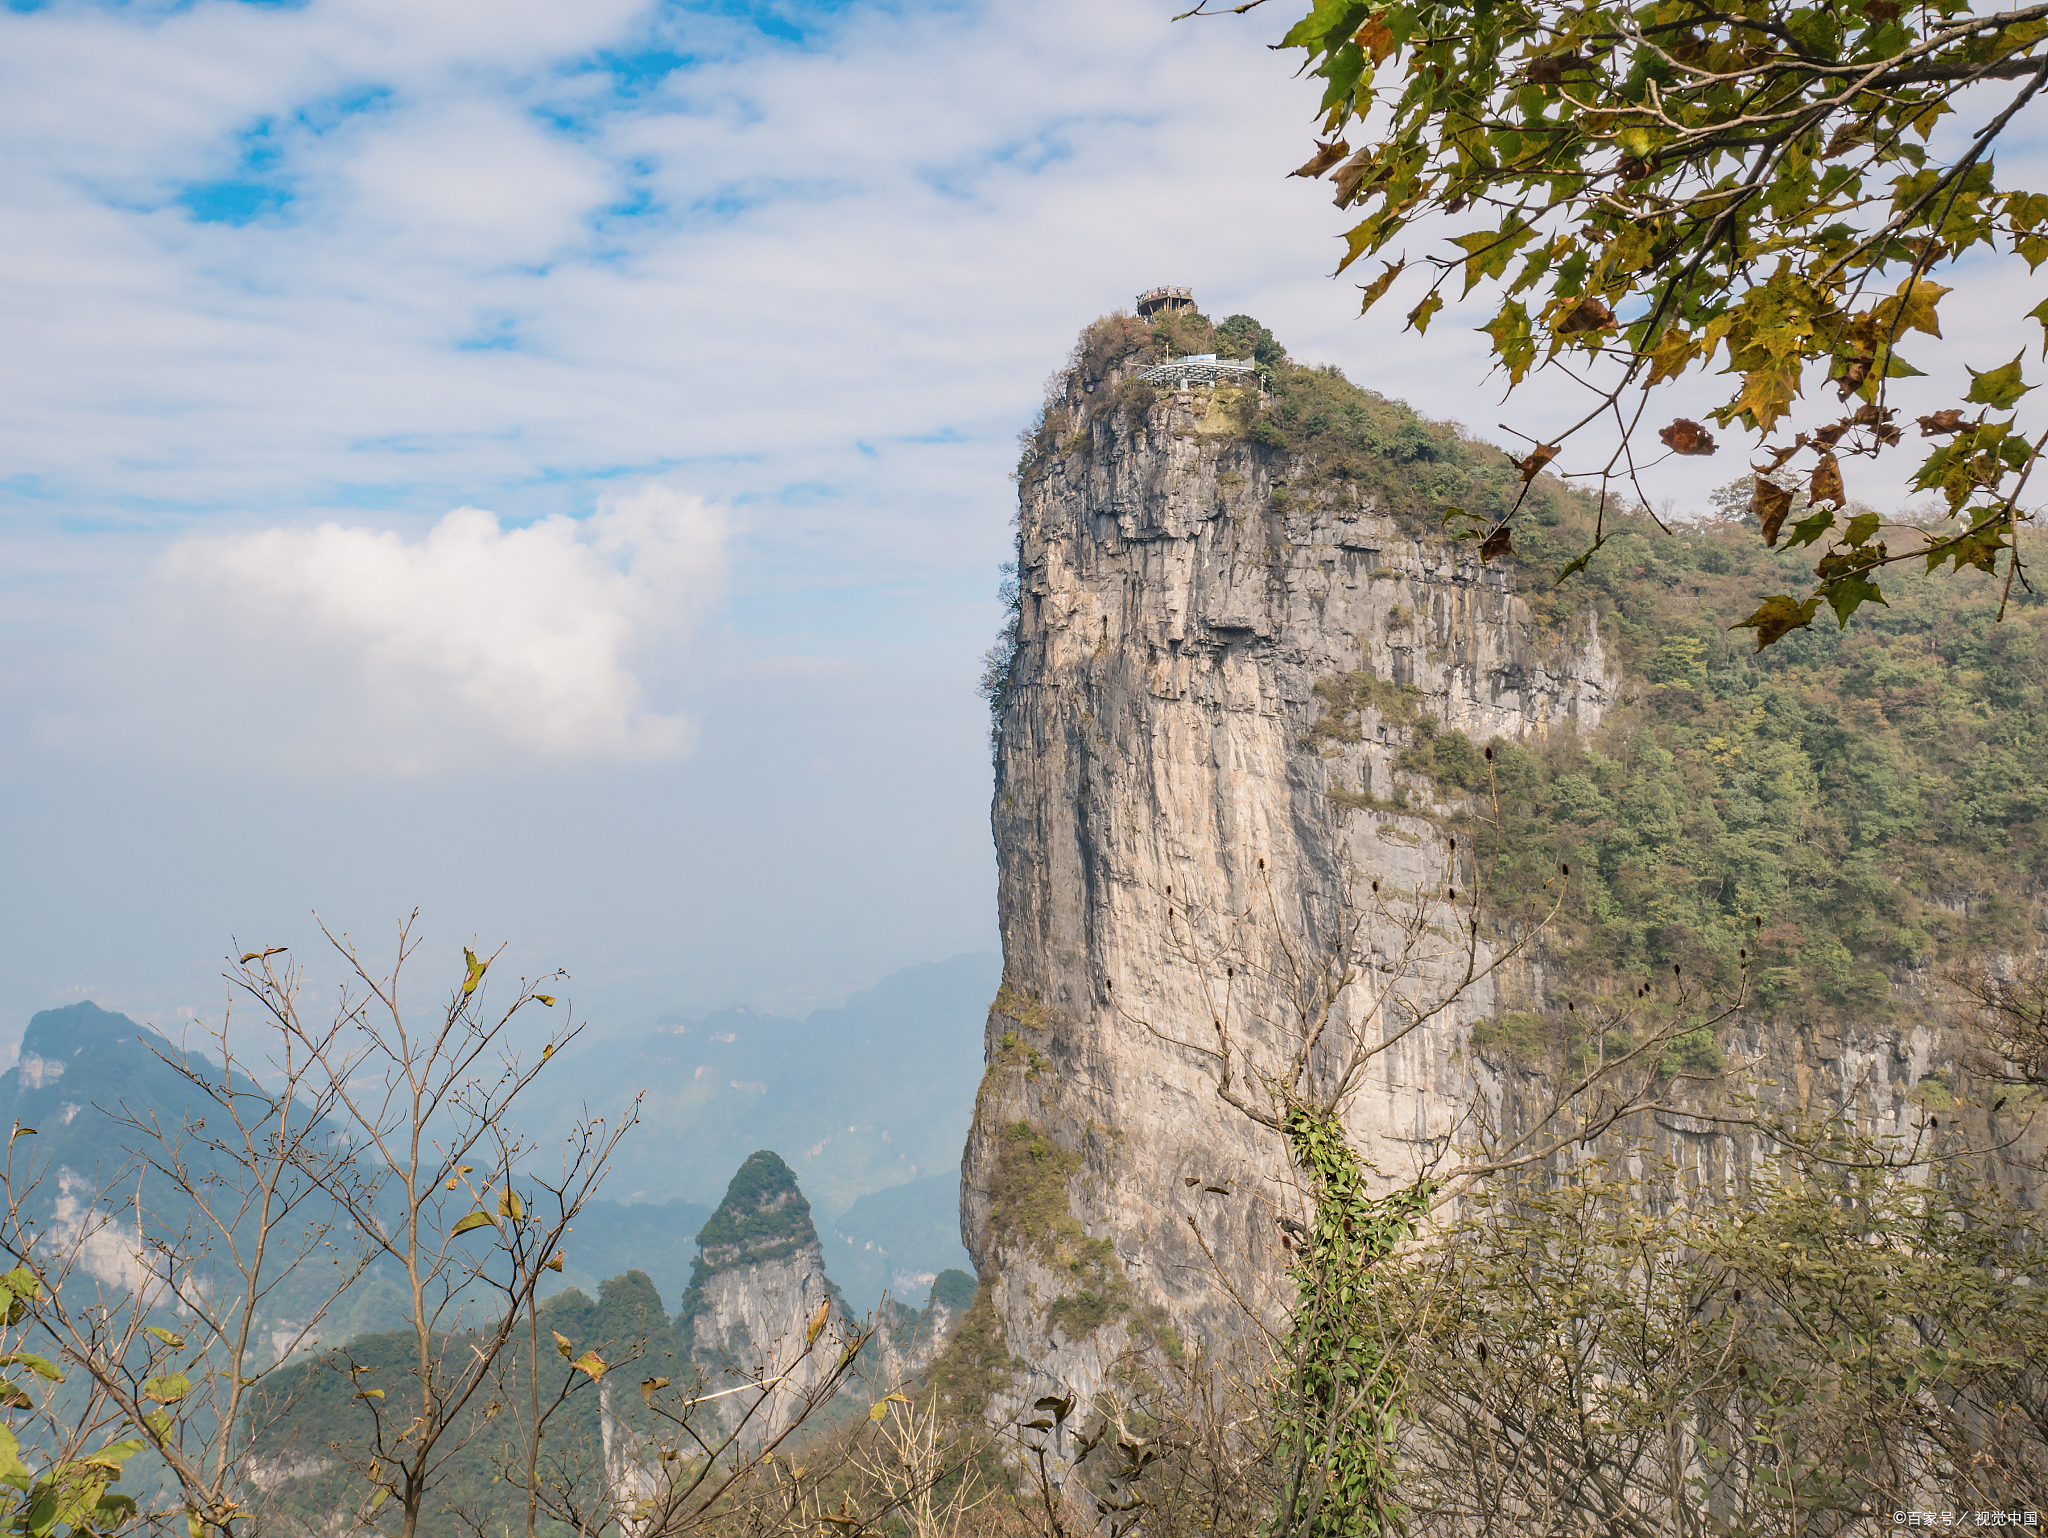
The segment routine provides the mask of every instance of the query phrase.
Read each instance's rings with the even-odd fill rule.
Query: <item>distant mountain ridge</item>
[[[612,1361],[629,1345],[679,1395],[700,1375],[726,1383],[746,1380],[763,1356],[786,1357],[827,1301],[835,1340],[856,1337],[858,1319],[873,1312],[875,1333],[846,1392],[861,1403],[927,1370],[974,1298],[974,1279],[943,1264],[958,1250],[956,1173],[901,1183],[856,1201],[839,1225],[863,1236],[856,1247],[837,1229],[825,1240],[790,1164],[766,1148],[753,1150],[728,1178],[718,1210],[676,1197],[662,1203],[592,1202],[571,1229],[565,1270],[541,1311],[549,1330]],[[134,1200],[135,1163],[109,1112],[175,1127],[214,1108],[176,1069],[180,1048],[161,1033],[89,1002],[37,1013],[24,1036],[21,1062],[0,1075],[0,1114],[38,1130],[25,1141],[50,1182],[36,1199],[59,1234],[104,1192],[109,1205]],[[272,1391],[304,1397],[248,1451],[267,1491],[283,1503],[286,1532],[328,1532],[337,1512],[356,1509],[362,1494],[335,1447],[366,1435],[361,1399],[341,1362],[386,1372],[401,1397],[408,1342],[395,1280],[375,1268],[324,1318],[314,1349],[284,1365]],[[565,1418],[559,1429],[567,1444],[647,1481],[659,1466],[655,1427],[636,1393],[607,1385]],[[444,1497],[461,1510],[509,1516],[507,1488],[494,1481],[487,1438],[449,1464]],[[794,1412],[796,1396],[840,1359],[829,1341],[804,1361],[761,1411],[763,1432]],[[319,1298],[274,1293],[260,1326],[307,1316]],[[134,1285],[117,1267],[133,1259],[114,1244],[85,1284]],[[827,1271],[834,1250],[861,1256],[850,1300]],[[169,1211],[176,1193],[150,1176],[142,1198],[154,1221]],[[139,1491],[162,1484],[162,1471],[145,1458],[130,1483]],[[882,1286],[894,1283],[897,1300],[877,1311]],[[713,1418],[743,1410],[736,1395]],[[663,1307],[666,1298],[681,1303],[673,1323]]]
[[[979,1022],[996,985],[997,957],[973,954],[907,970],[801,1022],[737,1007],[628,1041],[606,1040],[560,1058],[535,1082],[533,1104],[514,1119],[541,1142],[562,1134],[577,1113],[615,1114],[640,1090],[649,1092],[641,1123],[622,1145],[606,1193],[578,1218],[558,1285],[590,1289],[627,1270],[643,1270],[668,1299],[684,1294],[698,1250],[697,1237],[741,1162],[757,1149],[776,1149],[816,1201],[831,1268],[855,1312],[866,1312],[888,1287],[899,1297],[921,1297],[937,1272],[970,1266],[958,1237],[958,1161],[981,1070]],[[130,1161],[99,1112],[179,1116],[196,1095],[170,1062],[182,1049],[163,1033],[89,1001],[36,1013],[23,1036],[18,1063],[0,1075],[0,1118],[37,1128],[33,1158],[51,1169],[51,1201],[65,1170],[79,1195]],[[366,1297],[366,1312],[335,1321],[342,1331],[379,1327]]]
[[[179,1059],[181,1049],[161,1033],[87,1001],[35,1013],[24,1032],[16,1065],[0,1074],[0,1122],[36,1129],[36,1162],[60,1164],[86,1176],[105,1162],[111,1150],[106,1126],[96,1118],[80,1116],[90,1106],[118,1115],[124,1106],[136,1111],[184,1104],[191,1090],[167,1058]]]
[[[537,1087],[556,1097],[553,1123],[537,1122],[535,1130],[559,1136],[577,1113],[616,1116],[643,1091],[642,1122],[621,1148],[607,1189],[614,1199],[635,1203],[679,1198],[709,1207],[718,1202],[733,1171],[755,1149],[773,1148],[790,1164],[819,1213],[841,1214],[868,1194],[957,1169],[983,1067],[981,1024],[1001,978],[999,957],[979,952],[900,971],[839,1005],[797,1020],[736,1006],[695,1020],[671,1020],[646,1035],[600,1040],[559,1060]]]
[[[971,1271],[971,1262],[959,1238],[959,1171],[956,1166],[941,1174],[868,1193],[822,1226],[826,1266],[856,1313],[874,1307],[885,1292],[898,1303],[923,1298],[939,1274],[948,1270]]]
[[[658,1411],[679,1415],[707,1388],[692,1424],[711,1441],[735,1431],[742,1447],[757,1447],[796,1417],[806,1396],[851,1368],[821,1416],[831,1426],[895,1389],[915,1390],[973,1304],[975,1280],[960,1271],[944,1271],[912,1302],[881,1310],[861,1351],[846,1349],[863,1337],[824,1270],[821,1240],[793,1170],[774,1152],[757,1149],[741,1164],[700,1234],[704,1246],[672,1322],[657,1284],[639,1268],[609,1277],[592,1294],[571,1286],[548,1298],[539,1312],[541,1350],[550,1374],[563,1371],[547,1341],[553,1335],[563,1355],[592,1351],[606,1366],[602,1383],[567,1402],[549,1427],[547,1444],[558,1475],[581,1480],[598,1470],[630,1499],[654,1494],[682,1436]],[[374,1425],[356,1384],[365,1370],[401,1405],[415,1392],[405,1375],[411,1337],[399,1332],[356,1337],[346,1349],[303,1357],[267,1392],[290,1405],[248,1451],[280,1513],[284,1538],[310,1538],[338,1531],[365,1498],[357,1468],[369,1458]],[[521,1496],[499,1474],[517,1418],[494,1420],[499,1405],[478,1403],[437,1480],[432,1530],[487,1532],[518,1520]],[[525,1343],[515,1337],[507,1355],[508,1381],[517,1381]],[[542,1533],[567,1533],[544,1520]]]

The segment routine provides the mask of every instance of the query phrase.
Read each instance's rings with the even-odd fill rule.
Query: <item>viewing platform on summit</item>
[[[1185,287],[1161,286],[1149,289],[1137,296],[1136,308],[1139,319],[1152,319],[1155,315],[1195,311],[1196,306],[1191,290]]]
[[[1257,372],[1254,361],[1222,359],[1215,353],[1189,355],[1141,370],[1138,377],[1151,384],[1182,390],[1193,384],[1212,384],[1227,380],[1234,381]],[[1150,289],[1137,296],[1137,312],[1140,319],[1150,319],[1161,314],[1195,313],[1196,307],[1191,290],[1184,287],[1163,286]]]
[[[1215,354],[1199,354],[1176,359],[1140,370],[1138,377],[1149,383],[1175,388],[1181,388],[1194,384],[1210,384],[1256,377],[1257,369],[1254,361],[1221,359]]]

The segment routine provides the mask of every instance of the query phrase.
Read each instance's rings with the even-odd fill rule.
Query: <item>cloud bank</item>
[[[410,772],[511,758],[637,760],[677,757],[690,749],[696,729],[688,716],[650,701],[647,675],[676,686],[686,645],[721,598],[725,569],[725,515],[699,498],[655,484],[609,499],[587,520],[556,516],[509,529],[492,513],[468,506],[446,514],[420,537],[340,522],[178,540],[157,564],[143,626],[128,629],[97,663],[96,708],[77,709],[46,724],[46,735],[141,751],[168,747],[186,756],[222,743],[280,764]]]

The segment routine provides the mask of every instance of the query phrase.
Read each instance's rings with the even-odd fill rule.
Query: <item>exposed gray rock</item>
[[[914,1310],[888,1300],[876,1318],[876,1342],[880,1355],[880,1383],[885,1390],[920,1379],[934,1363],[972,1302],[976,1280],[958,1269],[938,1273],[923,1310]]]
[[[793,1172],[776,1153],[762,1149],[749,1157],[735,1174],[723,1201],[699,1235],[700,1252],[677,1324],[679,1344],[705,1378],[705,1393],[739,1388],[707,1406],[728,1429],[759,1404],[742,1440],[754,1445],[785,1427],[807,1394],[832,1372],[848,1324],[825,1273],[819,1239]],[[806,1342],[822,1308],[825,1315],[816,1348],[805,1353]]]
[[[1403,811],[1349,811],[1332,790],[1391,799],[1408,726],[1366,706],[1353,743],[1308,740],[1324,706],[1317,683],[1359,671],[1421,691],[1420,710],[1482,742],[1597,726],[1615,688],[1597,631],[1548,636],[1533,622],[1506,572],[1481,565],[1472,546],[1414,537],[1351,482],[1311,489],[1298,463],[1241,435],[1227,387],[1191,389],[1139,410],[1076,410],[1059,432],[1069,445],[1030,468],[1020,494],[1020,649],[1002,720],[994,812],[1006,985],[986,1028],[989,1064],[963,1178],[963,1231],[1017,1356],[1040,1365],[1019,1401],[1062,1383],[1090,1392],[1144,1319],[1207,1336],[1242,1328],[1212,1254],[1247,1301],[1270,1310],[1283,1264],[1273,1219],[1292,1204],[1286,1162],[1275,1139],[1218,1101],[1209,1064],[1154,1035],[1209,1039],[1212,981],[1168,910],[1333,912],[1356,881],[1415,891],[1443,881],[1444,837],[1433,821]],[[1349,1109],[1352,1133],[1391,1182],[1445,1135],[1477,1088],[1461,1034],[1493,1001],[1486,988],[1385,1057]],[[1048,1237],[997,1232],[991,1209],[1007,1125],[1029,1123],[1079,1159],[1065,1193],[1084,1235],[1110,1241],[1129,1293],[1108,1300],[1110,1318],[1077,1305],[1072,1263]],[[1279,1004],[1240,977],[1236,1004],[1250,1018]]]
[[[993,810],[1006,980],[986,1023],[986,1073],[962,1171],[962,1227],[1012,1360],[1030,1364],[989,1406],[1000,1421],[1047,1392],[1100,1390],[1135,1339],[1243,1337],[1246,1309],[1275,1318],[1288,1303],[1279,1218],[1305,1215],[1280,1141],[1218,1099],[1212,1024],[1228,991],[1239,1058],[1271,1062],[1285,1039],[1286,1002],[1270,975],[1222,975],[1233,934],[1326,934],[1335,914],[1368,906],[1372,881],[1400,902],[1461,879],[1430,785],[1396,766],[1423,719],[1481,742],[1596,729],[1624,690],[1596,627],[1547,631],[1515,593],[1512,567],[1482,565],[1475,549],[1400,523],[1354,481],[1319,480],[1302,460],[1247,438],[1229,386],[1203,387],[1117,407],[1114,370],[1085,398],[1073,378],[1021,476],[1018,651],[1001,713]],[[1478,1110],[1510,1125],[1526,1113],[1527,1082],[1467,1049],[1471,1024],[1501,1007],[1503,987],[1540,1006],[1549,980],[1535,961],[1485,981],[1378,1058],[1345,1109],[1347,1132],[1387,1187],[1410,1180]],[[1766,1025],[1737,1021],[1730,1051],[1755,1062],[1758,1092],[1805,1109],[1852,1108],[1873,1131],[1910,1131],[1913,1085],[1947,1054],[1938,1025]],[[1770,1149],[1682,1110],[1653,1120],[1658,1153],[1707,1178],[1726,1178]],[[1335,1041],[1382,1041],[1383,1019],[1353,999],[1332,1026]],[[1329,703],[1316,686],[1363,677],[1343,732],[1316,731]],[[1377,960],[1402,956],[1400,926],[1369,921],[1363,938]],[[1448,986],[1442,965],[1421,965],[1417,989]],[[1927,992],[1927,978],[1903,977],[1901,998]]]

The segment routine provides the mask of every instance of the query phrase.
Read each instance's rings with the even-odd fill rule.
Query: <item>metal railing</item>
[[[1209,384],[1227,380],[1238,380],[1257,371],[1254,362],[1204,358],[1175,361],[1151,366],[1140,371],[1137,377],[1149,383],[1178,387],[1190,384]]]

